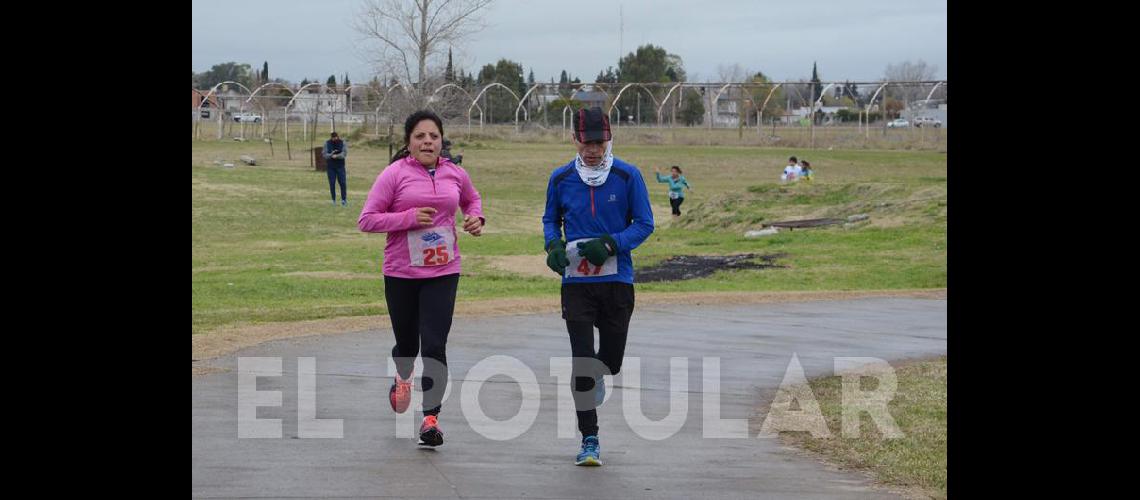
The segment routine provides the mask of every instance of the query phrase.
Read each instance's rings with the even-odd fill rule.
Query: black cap
[[[610,141],[612,138],[608,116],[605,115],[599,107],[587,108],[580,109],[574,114],[573,121],[573,127],[575,138],[578,142],[603,141]]]

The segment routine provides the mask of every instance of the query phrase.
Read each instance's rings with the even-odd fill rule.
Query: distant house
[[[318,113],[323,113],[346,112],[348,107],[345,94],[334,94],[300,93],[295,98],[291,113],[311,113],[315,111]]]
[[[715,126],[733,127],[739,125],[738,97],[733,95],[737,89],[733,88],[720,95],[716,104],[716,119]]]
[[[212,115],[212,109],[218,109],[218,101],[216,95],[211,95],[207,100],[206,96],[209,91],[207,90],[192,89],[192,111],[197,117],[199,112],[199,106],[201,106],[201,118],[210,118]]]
[[[808,107],[802,106],[793,109],[782,117],[781,121],[786,124],[801,124],[806,123],[809,119],[810,111]],[[824,106],[820,104],[813,107],[818,112],[823,112],[822,123],[825,124],[835,121],[835,115],[838,111],[851,108],[847,106]]]
[[[220,88],[210,95],[207,105],[202,105],[203,109],[208,107],[213,109],[236,110],[240,109],[248,96],[234,89],[230,88],[223,90]],[[193,89],[193,98],[194,110],[197,106],[209,92],[209,90],[203,90]]]
[[[581,101],[588,108],[597,107],[605,109],[607,97],[605,93],[598,91],[588,91],[578,90],[571,95],[571,99]]]
[[[533,99],[541,106],[546,106],[560,99],[562,97],[553,89],[545,88],[541,88],[533,93],[531,97]]]
[[[248,95],[242,93],[232,88],[228,88],[223,91],[219,91],[215,94],[220,97],[223,109],[230,111],[236,111],[242,108],[245,100],[248,98]]]
[[[945,101],[940,99],[936,99],[924,100],[926,99],[915,101],[910,103],[910,107],[914,109],[945,109]]]
[[[202,108],[217,108],[217,99],[216,95],[210,95],[205,104],[202,104],[206,96],[209,91],[207,90],[192,89],[192,108],[196,110],[200,104]]]

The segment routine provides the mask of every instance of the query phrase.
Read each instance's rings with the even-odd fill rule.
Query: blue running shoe
[[[603,465],[600,459],[600,446],[596,435],[584,437],[581,447],[581,451],[577,456],[575,465],[582,466],[599,466]]]

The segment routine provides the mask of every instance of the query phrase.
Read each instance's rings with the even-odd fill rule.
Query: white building
[[[344,94],[321,94],[304,92],[296,96],[290,109],[290,114],[312,114],[315,112],[321,114],[348,112],[346,97]]]

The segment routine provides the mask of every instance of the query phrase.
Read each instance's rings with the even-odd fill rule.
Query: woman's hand
[[[481,235],[483,225],[483,220],[479,217],[466,215],[464,219],[463,230],[477,237]]]
[[[422,226],[429,226],[433,224],[432,216],[437,213],[437,209],[430,207],[419,207],[416,212],[416,218],[418,223]]]

